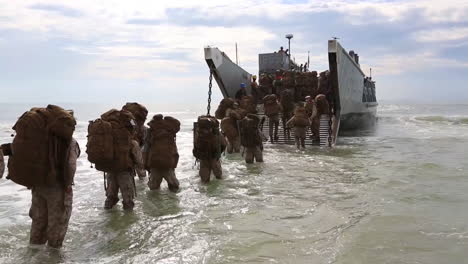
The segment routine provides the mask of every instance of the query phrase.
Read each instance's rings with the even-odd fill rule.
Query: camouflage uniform
[[[217,179],[222,179],[222,171],[221,164],[219,159],[211,159],[209,160],[200,160],[200,167],[199,174],[203,183],[207,183],[210,181],[211,173],[212,171],[213,173]]]
[[[299,149],[300,147],[305,148],[305,142],[307,127],[300,126],[296,126],[294,127],[295,143],[297,148]]]
[[[278,129],[279,123],[280,117],[279,119],[279,114],[275,114],[268,117],[269,121],[269,133],[270,141],[273,142],[273,140],[278,141]]]
[[[170,191],[176,192],[179,188],[179,182],[175,174],[175,169],[173,169],[151,168],[151,171],[148,183],[148,187],[152,190],[160,189],[160,185],[163,179],[167,180],[168,186]]]
[[[146,133],[147,135],[148,128],[143,125],[139,125],[141,126],[138,126],[138,131],[142,131],[141,132],[137,134],[141,134],[142,139],[141,137],[139,144],[140,148],[139,149],[141,153],[140,155],[142,156],[143,155],[143,151],[144,145],[143,147],[144,140],[146,137]],[[138,176],[141,179],[146,177],[146,171],[143,165],[143,160],[140,164],[142,165],[135,168]]]
[[[135,197],[134,170],[131,168],[126,171],[107,173],[106,176],[107,183],[106,194],[106,199],[104,207],[106,209],[111,209],[119,200],[118,196],[119,188],[121,193],[123,201],[123,206],[124,210],[132,210],[134,206],[133,198]],[[140,148],[137,141],[133,140],[132,143],[131,155],[135,165],[135,167],[143,167],[142,161],[142,157]]]
[[[57,248],[61,247],[68,227],[68,223],[71,215],[72,208],[73,192],[71,187],[76,169],[76,161],[80,154],[80,150],[77,142],[73,139],[67,152],[68,157],[65,166],[65,175],[59,175],[58,180],[63,178],[63,182],[59,180],[55,183],[47,186],[36,186],[32,188],[32,202],[29,214],[32,220],[30,240],[30,244],[45,244],[47,241],[49,246]]]
[[[238,137],[231,139],[227,138],[227,146],[226,151],[231,154],[232,153],[239,153],[240,151],[240,138],[238,135]]]
[[[240,118],[240,114],[236,112],[236,110],[232,108],[228,108],[226,111],[226,117],[230,117],[229,123],[227,123],[231,125],[228,126],[229,130],[233,130],[237,132],[236,133],[230,132],[232,133],[228,133],[229,131],[222,131],[225,136],[225,140],[227,144],[226,151],[230,154],[234,152],[235,153],[240,153],[240,136],[238,131],[237,122]],[[225,121],[223,120],[222,124]],[[223,126],[222,125],[222,130],[223,130]]]
[[[199,176],[200,176],[203,183],[210,183],[211,173],[212,171],[214,175],[217,179],[222,179],[222,171],[221,162],[220,160],[222,152],[225,150],[227,143],[224,137],[220,135],[219,136],[220,152],[218,153],[213,153],[212,157],[215,156],[214,158],[209,159],[205,159],[199,160],[200,162]],[[240,141],[240,136],[239,139]]]
[[[255,158],[256,163],[257,162],[263,162],[263,148],[260,144],[260,146],[252,147],[247,147],[245,151],[245,159],[246,163],[253,163]]]

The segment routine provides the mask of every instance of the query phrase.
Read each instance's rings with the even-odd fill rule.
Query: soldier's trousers
[[[256,146],[258,147],[250,147],[246,148],[245,153],[245,159],[246,163],[253,163],[255,158],[256,163],[257,162],[263,162],[263,154],[262,150],[260,146]]]
[[[230,154],[234,152],[234,153],[238,153],[240,152],[240,148],[241,142],[240,143],[240,138],[239,136],[233,139],[227,139],[227,146],[226,151]]]
[[[32,202],[29,214],[32,220],[30,239],[30,244],[47,244],[52,247],[57,248],[61,247],[66,234],[72,209],[73,191],[69,192],[65,192],[65,188],[60,185],[53,186],[44,186],[34,187],[32,190]]]
[[[300,147],[305,148],[305,142],[307,127],[302,127],[296,126],[294,127],[295,141],[296,146],[299,150]]]
[[[169,169],[151,168],[151,172],[149,177],[148,186],[151,190],[154,190],[159,189],[162,181],[164,179],[167,181],[168,185],[170,191],[176,192],[179,188],[179,182],[175,174],[175,169]]]
[[[210,181],[211,173],[212,171],[213,173],[217,179],[222,179],[222,172],[221,163],[219,159],[211,159],[209,160],[200,160],[200,167],[199,174],[203,183],[207,183]]]
[[[279,115],[274,115],[269,117],[269,134],[270,140],[277,140],[278,136],[279,117]]]
[[[137,167],[135,169],[139,178],[141,179],[146,177],[146,171],[144,167],[144,165],[143,158],[144,160],[142,148],[139,148],[140,152],[141,150],[141,155],[135,155],[138,156],[134,158],[141,159],[135,163],[140,164],[142,165],[140,166],[137,165]]]
[[[125,210],[132,210],[134,206],[135,189],[134,182],[134,177],[131,171],[124,171],[119,173],[110,173],[106,175],[107,183],[107,187],[106,194],[107,198],[105,202],[105,209],[111,209],[119,201],[118,194],[119,190],[120,190],[123,201],[122,203]]]

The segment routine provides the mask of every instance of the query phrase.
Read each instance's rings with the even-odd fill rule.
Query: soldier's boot
[[[300,141],[299,137],[296,136],[295,139],[295,144],[298,150],[299,148],[300,150]]]
[[[305,148],[305,138],[301,138],[300,140],[301,142],[301,146],[304,150]]]

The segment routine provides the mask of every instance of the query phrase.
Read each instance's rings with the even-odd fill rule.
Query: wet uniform
[[[119,200],[118,195],[119,189],[122,195],[123,203],[123,208],[126,210],[132,210],[134,206],[135,189],[134,180],[135,173],[134,172],[134,168],[129,168],[128,170],[117,172],[107,173],[106,176],[107,183],[106,194],[105,209],[111,209]],[[143,167],[142,154],[138,142],[132,139],[131,157],[136,167]]]
[[[64,173],[58,175],[56,182],[49,185],[37,186],[33,187],[31,191],[32,195],[32,201],[29,215],[32,220],[30,240],[30,244],[44,244],[47,242],[49,246],[57,248],[62,246],[63,241],[68,228],[68,225],[72,210],[73,192],[71,187],[76,169],[76,161],[80,154],[80,150],[77,142],[73,138],[67,150],[64,168]],[[65,186],[71,186],[67,189]]]

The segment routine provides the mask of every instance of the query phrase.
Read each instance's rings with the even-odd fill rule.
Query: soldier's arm
[[[139,143],[134,140],[132,140],[132,147],[131,152],[132,158],[137,168],[143,168],[143,162],[142,153],[139,147]]]
[[[81,152],[79,145],[76,141],[75,139],[72,139],[68,155],[68,164],[67,169],[66,176],[64,180],[64,184],[67,192],[71,192],[71,187],[74,183],[74,178],[76,171],[76,164]]]

